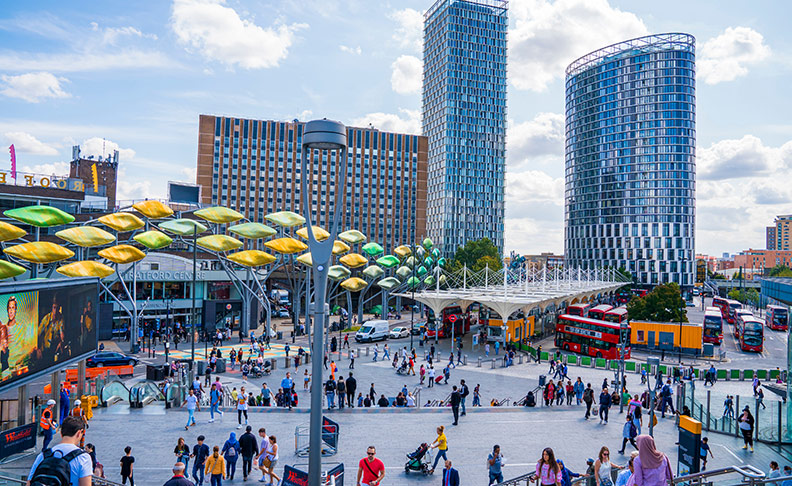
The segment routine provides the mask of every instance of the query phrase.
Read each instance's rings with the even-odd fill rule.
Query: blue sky
[[[120,198],[163,197],[167,180],[193,180],[196,162],[198,114],[205,113],[275,119],[336,118],[350,125],[374,124],[378,128],[420,133],[421,15],[431,1],[304,0],[300,2],[218,0],[135,1],[133,10],[128,2],[6,2],[0,17],[0,144],[15,143],[20,170],[64,174],[73,144],[82,144],[84,154],[121,149]],[[764,247],[764,228],[775,214],[792,214],[792,134],[790,86],[792,71],[792,40],[786,27],[792,12],[789,2],[687,1],[649,2],[593,0],[510,0],[507,202],[506,247],[520,252],[563,251],[563,74],[565,66],[577,57],[614,42],[650,33],[675,31],[692,33],[697,37],[698,220],[697,251],[714,254]],[[0,156],[0,167],[7,167],[8,159]]]

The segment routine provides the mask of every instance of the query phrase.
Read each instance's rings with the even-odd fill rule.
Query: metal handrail
[[[724,468],[714,469],[692,474],[677,477],[670,480],[669,484],[673,486],[681,483],[700,486],[709,482],[708,479],[712,477],[735,473],[739,474],[743,477],[741,484],[747,484],[751,485],[760,484],[764,484],[768,481],[762,481],[766,477],[765,473],[757,468],[749,465],[739,466],[734,465]],[[778,478],[775,478],[771,481],[778,481]]]
[[[0,481],[9,481],[15,483],[24,485],[27,483],[26,479],[18,478],[10,476],[8,476],[4,474],[0,474]]]

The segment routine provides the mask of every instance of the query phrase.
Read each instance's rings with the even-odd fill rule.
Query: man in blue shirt
[[[204,442],[205,438],[202,434],[197,437],[197,443],[193,448],[193,452],[190,456],[195,458],[195,460],[192,471],[193,477],[197,486],[202,486],[204,478],[205,462],[210,453],[208,446]]]
[[[210,418],[209,423],[214,422],[215,413],[221,414],[222,412],[219,411],[219,408],[221,400],[221,392],[217,383],[212,385],[210,396]]]
[[[488,485],[503,483],[502,467],[503,463],[503,457],[500,451],[500,445],[494,445],[492,454],[489,454],[488,459],[489,480]]]
[[[293,387],[293,381],[290,377],[290,373],[288,371],[285,378],[281,382],[281,387],[283,390],[285,403],[288,404],[290,411],[292,407],[292,395],[291,391]]]

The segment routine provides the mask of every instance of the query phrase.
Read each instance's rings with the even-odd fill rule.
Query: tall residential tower
[[[695,38],[678,32],[632,39],[595,51],[573,62],[566,70],[565,253],[568,266],[585,268],[624,267],[633,274],[637,282],[651,285],[669,282],[690,286],[694,283],[695,191]]]
[[[424,30],[423,113],[423,133],[428,139],[428,171],[427,230],[430,237],[448,255],[468,241],[487,237],[502,251],[504,230],[504,196],[507,71],[508,0],[438,0],[425,14]]]

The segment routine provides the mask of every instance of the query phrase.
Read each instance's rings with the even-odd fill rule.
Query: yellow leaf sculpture
[[[229,208],[218,206],[206,208],[194,212],[195,215],[205,220],[218,224],[225,224],[235,222],[243,218],[245,216],[234,210]]]
[[[265,246],[270,249],[279,253],[286,254],[291,254],[300,252],[306,250],[309,246],[302,242],[293,238],[284,237],[265,242]]]
[[[64,260],[72,257],[75,254],[70,250],[60,245],[48,242],[31,242],[9,247],[4,250],[5,253],[18,259],[34,263],[49,263]]]
[[[351,253],[339,258],[339,262],[346,266],[350,268],[357,268],[365,264],[369,261],[365,257],[357,253]]]
[[[265,220],[282,227],[293,227],[305,224],[305,218],[296,213],[289,211],[282,211],[280,212],[272,213],[265,216]]]
[[[307,266],[313,266],[312,256],[310,252],[307,252],[297,257],[296,260],[301,263]]]
[[[33,205],[29,206],[11,209],[3,212],[6,217],[38,227],[51,227],[70,223],[75,220],[74,216],[63,211],[57,208],[46,205]]]
[[[235,238],[225,235],[211,235],[209,236],[205,236],[197,239],[198,246],[213,251],[221,252],[222,251],[228,251],[237,249],[243,246],[243,243]]]
[[[174,241],[169,236],[159,231],[151,230],[138,234],[133,237],[135,241],[150,249],[154,250],[164,248],[170,245]]]
[[[366,241],[367,239],[366,235],[361,232],[357,230],[348,230],[343,232],[338,235],[339,239],[340,239],[351,245],[361,243]]]
[[[15,277],[20,275],[26,272],[25,268],[21,266],[4,260],[0,260],[0,280]]]
[[[339,240],[336,240],[333,245],[333,249],[332,251],[333,255],[338,255],[343,254],[349,251],[350,247],[345,243]]]
[[[161,219],[170,216],[174,214],[173,210],[169,207],[161,202],[156,200],[148,200],[133,204],[133,208],[148,218],[153,219]]]
[[[134,246],[122,244],[101,250],[97,253],[101,257],[118,264],[126,264],[135,262],[143,259],[147,255]]]
[[[106,231],[96,227],[90,226],[80,226],[59,231],[55,234],[60,238],[70,243],[86,248],[105,245],[113,242],[116,240],[115,236]]]
[[[402,260],[407,257],[411,255],[411,250],[409,246],[405,245],[401,245],[394,249],[393,252],[396,255]]]
[[[134,214],[127,212],[120,212],[102,216],[98,218],[98,221],[116,231],[121,232],[128,232],[144,227],[144,222]]]
[[[59,267],[56,271],[61,274],[70,277],[96,277],[103,278],[113,274],[114,269],[102,263],[95,261],[86,260],[84,261],[78,261]]]
[[[14,225],[0,221],[0,242],[4,242],[20,238],[28,233],[24,230]]]
[[[229,231],[239,237],[250,238],[248,239],[266,238],[278,233],[276,230],[264,224],[252,222],[248,222],[232,226],[228,228]]]
[[[237,252],[227,255],[227,258],[232,261],[241,265],[251,267],[256,267],[268,264],[275,261],[277,257],[260,250],[248,250]]]
[[[323,241],[329,239],[330,235],[326,230],[318,226],[313,226],[313,232],[314,238],[318,241]],[[303,227],[296,231],[296,234],[305,240],[308,240],[308,231],[307,227]]]
[[[352,277],[345,280],[340,284],[341,287],[351,292],[357,292],[367,287],[368,283],[364,280],[360,278],[356,277]]]
[[[351,275],[351,271],[347,268],[341,265],[332,265],[328,270],[328,276],[331,280],[338,281],[343,280],[347,278]]]

